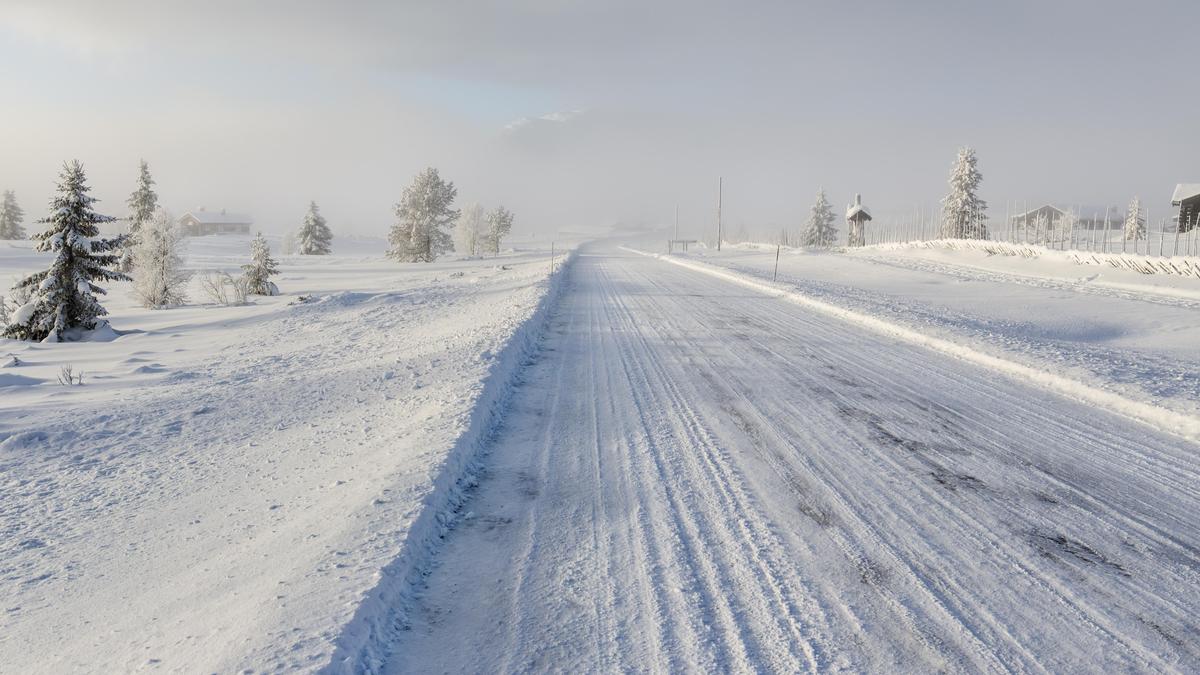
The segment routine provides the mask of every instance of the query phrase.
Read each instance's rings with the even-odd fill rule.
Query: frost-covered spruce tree
[[[453,242],[447,229],[451,228],[458,216],[458,211],[452,208],[457,191],[452,181],[443,181],[435,168],[430,167],[418,174],[411,185],[405,189],[401,200],[395,207],[397,222],[389,233],[389,256],[401,262],[432,262],[443,253],[453,250]]]
[[[331,253],[331,243],[333,236],[324,217],[320,215],[318,205],[312,201],[297,236],[297,253],[301,255],[327,255]]]
[[[185,239],[181,228],[169,212],[160,207],[149,221],[141,225],[139,238],[132,250],[137,273],[134,279],[134,292],[145,308],[160,308],[180,305],[186,302],[186,286],[192,274],[183,268]]]
[[[983,177],[976,167],[977,161],[975,151],[968,146],[960,149],[949,179],[950,193],[943,199],[942,238],[986,239],[988,235],[986,221],[986,202],[978,197],[976,193]]]
[[[112,252],[125,245],[126,235],[106,239],[100,238],[98,225],[115,219],[95,212],[92,208],[97,199],[90,196],[83,167],[78,161],[65,164],[58,187],[58,195],[51,201],[51,214],[37,223],[49,225],[44,231],[35,235],[37,251],[55,253],[49,268],[28,277],[17,284],[14,290],[28,290],[30,298],[12,313],[2,336],[22,340],[61,341],[74,338],[79,331],[95,329],[100,317],[108,314],[95,295],[106,293],[93,281],[122,281],[130,278],[116,269],[120,257]]]
[[[277,295],[279,293],[277,285],[270,281],[270,277],[278,274],[278,263],[271,257],[269,245],[261,232],[251,241],[251,263],[242,266],[243,275],[247,282],[250,294],[269,296]]]
[[[1146,238],[1146,224],[1139,197],[1135,196],[1129,205],[1124,225],[1124,236],[1127,241],[1142,240]]]
[[[121,260],[121,271],[129,272],[135,264],[133,250],[139,240],[141,229],[154,218],[159,198],[153,188],[155,181],[151,178],[146,160],[140,160],[139,175],[137,187],[128,200],[127,204],[130,210],[129,223],[129,236]]]
[[[814,247],[832,247],[836,241],[838,230],[834,227],[835,215],[823,189],[819,189],[816,201],[811,208],[810,216],[806,223],[801,242],[803,246]]]
[[[487,229],[486,240],[490,251],[494,254],[499,254],[502,239],[510,233],[514,218],[513,214],[502,206],[499,206],[487,215]]]
[[[466,207],[462,210],[455,227],[456,250],[465,253],[470,256],[474,256],[480,253],[482,246],[485,242],[487,231],[485,225],[485,219],[483,207],[477,202]]]
[[[0,204],[0,239],[16,240],[27,238],[23,225],[24,213],[16,201],[15,194],[12,190],[6,190],[3,195],[3,200]]]

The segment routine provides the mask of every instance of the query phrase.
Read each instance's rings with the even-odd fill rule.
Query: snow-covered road
[[[915,346],[907,345],[699,272],[607,248],[593,248],[578,257],[539,359],[531,365],[487,459],[487,475],[465,508],[470,512],[446,540],[404,629],[388,647],[390,672],[607,671],[625,670],[792,671],[1192,671],[1200,665],[1200,454],[1186,441]]]

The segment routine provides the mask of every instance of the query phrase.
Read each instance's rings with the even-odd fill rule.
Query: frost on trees
[[[463,208],[455,226],[456,249],[472,257],[481,253],[487,231],[485,225],[485,219],[483,207],[478,202]]]
[[[949,179],[950,193],[942,200],[943,212],[941,234],[943,238],[974,239],[986,239],[988,235],[985,217],[986,203],[976,195],[982,177],[976,166],[977,161],[975,151],[968,146],[960,149]]]
[[[832,247],[837,239],[837,230],[834,226],[835,215],[823,189],[819,189],[816,201],[811,208],[811,214],[805,225],[801,240],[802,246],[815,247]]]
[[[192,275],[183,268],[185,240],[182,229],[169,212],[159,207],[150,220],[142,224],[138,240],[132,248],[134,261],[137,271],[134,280],[134,293],[145,308],[160,308],[180,305],[186,302],[186,286]]]
[[[1146,223],[1140,203],[1139,197],[1135,196],[1129,205],[1124,224],[1124,235],[1126,240],[1134,241],[1146,239]]]
[[[37,251],[54,253],[50,267],[19,282],[15,289],[29,292],[29,299],[12,313],[2,336],[22,340],[54,342],[77,338],[80,331],[95,329],[100,317],[108,313],[95,297],[106,292],[92,282],[129,280],[128,276],[115,269],[120,257],[114,252],[125,245],[126,235],[109,238],[99,238],[99,225],[116,219],[95,212],[92,207],[96,199],[90,196],[83,167],[78,161],[65,164],[60,177],[57,196],[51,201],[51,215],[37,223],[49,225],[46,230],[34,236]]]
[[[12,190],[6,190],[3,195],[3,199],[0,205],[0,239],[15,240],[27,238],[23,225],[24,213],[16,201],[15,194]]]
[[[458,216],[458,211],[452,208],[457,191],[452,181],[443,181],[435,168],[430,167],[418,174],[411,185],[405,189],[401,200],[395,207],[397,221],[389,233],[389,256],[401,262],[431,262],[444,253],[453,250],[453,244],[448,229],[452,227]]]
[[[499,254],[502,240],[510,233],[514,218],[513,214],[502,206],[498,206],[487,215],[487,229],[486,240],[490,251],[494,254]]]
[[[135,264],[133,249],[140,237],[141,230],[154,217],[157,206],[158,198],[153,188],[155,181],[151,178],[146,160],[140,160],[138,185],[127,202],[130,211],[128,232],[129,236],[121,260],[121,271],[129,272]]]
[[[312,201],[296,238],[297,252],[301,255],[327,255],[331,253],[332,232],[327,225],[325,218],[320,214],[317,204]]]
[[[251,263],[242,266],[243,276],[247,283],[249,294],[268,296],[279,295],[279,290],[275,283],[270,281],[270,277],[278,274],[278,263],[271,257],[269,245],[260,231],[251,242]]]

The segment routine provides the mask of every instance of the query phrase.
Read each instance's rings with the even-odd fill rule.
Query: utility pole
[[[679,239],[679,234],[678,230],[679,220],[678,216],[679,214],[679,209],[678,204],[675,205],[674,220],[674,239],[677,240]]]
[[[718,197],[717,220],[717,247],[718,253],[721,249],[722,231],[721,215],[722,209],[723,185],[723,177],[719,177],[719,190]]]

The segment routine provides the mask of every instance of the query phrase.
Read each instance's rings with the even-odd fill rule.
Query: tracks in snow
[[[412,619],[391,650],[387,671],[837,670],[953,669],[1038,671],[1072,669],[1188,670],[1200,665],[1200,599],[1177,589],[1195,588],[1200,574],[1200,467],[1194,446],[912,346],[900,344],[717,279],[646,259],[596,251],[580,257],[539,361],[531,365],[491,453],[487,474],[467,507],[471,512],[449,537]]]

